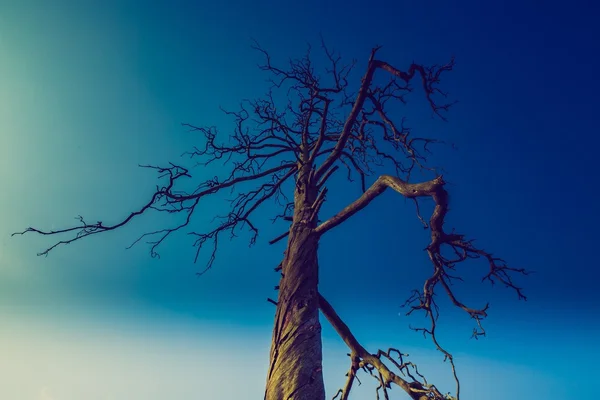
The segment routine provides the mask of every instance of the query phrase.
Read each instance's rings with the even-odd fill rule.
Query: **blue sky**
[[[79,214],[108,222],[145,202],[154,189],[155,176],[136,165],[174,160],[199,139],[179,126],[181,122],[217,126],[225,133],[232,124],[217,107],[235,108],[241,99],[258,97],[266,91],[265,76],[256,67],[262,58],[249,47],[254,37],[280,62],[304,53],[306,42],[317,43],[319,33],[347,59],[357,58],[360,73],[374,44],[384,46],[379,56],[401,68],[414,60],[425,64],[445,62],[454,54],[458,63],[443,85],[459,102],[449,114],[447,123],[431,119],[423,98],[415,92],[407,109],[400,110],[416,133],[436,135],[456,144],[458,151],[440,148],[434,161],[445,166],[452,207],[448,222],[512,264],[538,272],[520,281],[530,300],[520,303],[509,290],[475,283],[484,265],[473,263],[463,269],[469,284],[457,290],[474,305],[491,302],[487,339],[470,341],[470,320],[443,304],[440,339],[455,353],[464,399],[521,399],[534,390],[539,398],[572,399],[569,390],[589,384],[599,349],[594,339],[600,332],[594,230],[600,221],[595,206],[598,127],[596,70],[600,67],[594,4],[590,2],[440,2],[236,2],[222,2],[65,2],[0,1],[0,284],[0,398],[18,400],[260,398],[263,392],[274,308],[267,302],[278,279],[274,272],[284,245],[268,246],[265,242],[282,232],[265,222],[258,245],[248,248],[245,238],[223,244],[213,271],[198,279],[187,235],[175,236],[163,246],[160,260],[150,258],[144,245],[124,250],[140,233],[166,222],[150,216],[118,231],[58,249],[45,259],[34,255],[52,242],[38,236],[10,237],[10,233],[31,225],[48,228],[65,226]],[[324,238],[320,248],[321,290],[369,350],[392,346],[405,350],[444,391],[454,390],[449,369],[432,344],[406,327],[421,321],[399,315],[404,298],[428,276],[429,264],[422,250],[428,242],[410,203],[388,192],[369,207]],[[324,321],[326,387],[330,396],[343,384],[347,364],[344,347]],[[330,214],[359,195],[358,187],[338,185],[341,190],[324,210]],[[195,224],[205,226],[225,205],[209,200]],[[353,398],[374,398],[375,384],[365,377]],[[198,180],[223,172],[217,167],[196,173]]]

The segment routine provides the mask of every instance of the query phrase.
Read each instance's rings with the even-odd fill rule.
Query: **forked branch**
[[[408,314],[418,310],[423,310],[431,322],[429,328],[412,328],[426,335],[430,335],[437,349],[444,354],[445,359],[449,360],[456,383],[456,397],[460,398],[460,385],[452,355],[439,344],[436,335],[436,323],[439,313],[434,296],[436,287],[440,285],[446,293],[453,304],[464,311],[475,320],[477,326],[472,336],[486,335],[480,322],[487,316],[488,304],[481,308],[471,308],[459,301],[449,284],[450,280],[458,278],[450,274],[457,264],[466,260],[476,258],[485,258],[490,268],[481,280],[489,280],[492,284],[497,281],[514,290],[520,299],[526,300],[521,288],[514,283],[512,277],[514,273],[525,275],[529,273],[521,268],[508,267],[504,261],[481,249],[475,247],[472,240],[466,240],[462,234],[444,232],[444,220],[448,210],[448,195],[444,187],[445,182],[441,176],[430,181],[418,183],[409,183],[390,175],[382,175],[361,196],[338,213],[315,228],[315,233],[323,235],[363,209],[373,200],[387,189],[390,188],[408,198],[430,197],[434,200],[435,206],[427,227],[431,232],[431,240],[426,250],[433,266],[432,275],[425,281],[422,291],[415,291],[405,304],[411,305]],[[442,254],[442,246],[447,246],[456,257],[448,258]]]
[[[382,106],[387,99],[393,98],[403,101],[402,92],[411,91],[409,84],[416,75],[420,76],[423,90],[434,113],[443,119],[442,111],[447,111],[453,103],[438,104],[432,97],[437,94],[446,97],[446,93],[442,92],[438,86],[441,74],[452,69],[454,65],[453,59],[447,65],[427,67],[412,63],[406,72],[394,67],[388,63],[375,58],[379,46],[372,50],[366,71],[352,107],[340,133],[334,148],[317,170],[315,175],[317,180],[327,172],[341,156],[356,129],[360,114],[369,115],[375,110],[367,111],[364,105],[367,99],[375,100],[374,105],[376,110],[383,113]],[[388,86],[371,88],[376,69],[381,69],[391,74],[393,78]],[[396,79],[401,80],[405,85],[397,84]]]
[[[401,388],[414,400],[423,400],[427,399],[442,400],[453,399],[448,395],[442,395],[434,385],[428,384],[413,363],[404,361],[403,357],[408,356],[395,349],[390,349],[386,352],[379,350],[377,354],[371,354],[359,343],[348,327],[341,319],[332,307],[320,293],[319,296],[319,307],[324,315],[350,350],[351,365],[344,388],[339,391],[333,399],[347,400],[358,369],[363,369],[378,379],[380,385],[377,389],[383,391],[387,398],[387,392],[393,383]],[[404,378],[391,370],[381,358],[387,359]],[[397,355],[398,361],[392,357],[393,352]],[[419,376],[421,380],[417,379],[414,375]]]
[[[146,243],[150,245],[150,253],[152,257],[159,257],[157,249],[170,235],[189,225],[201,199],[221,192],[226,189],[235,189],[240,185],[252,182],[257,186],[251,191],[238,191],[236,196],[231,200],[231,208],[227,215],[214,218],[221,221],[215,228],[206,232],[192,232],[188,234],[195,236],[196,260],[205,242],[212,241],[212,249],[206,267],[200,274],[209,269],[214,261],[219,237],[222,233],[227,232],[234,238],[240,228],[245,227],[251,232],[250,244],[256,241],[258,230],[250,219],[256,209],[270,199],[275,199],[279,196],[285,197],[282,191],[282,185],[296,173],[298,165],[294,162],[283,162],[278,165],[266,168],[264,161],[255,161],[261,158],[260,150],[270,152],[270,147],[262,144],[253,147],[253,154],[245,153],[246,159],[243,163],[235,163],[228,176],[223,179],[216,177],[203,181],[192,191],[184,190],[180,181],[184,178],[191,178],[189,170],[181,166],[170,163],[170,167],[143,166],[157,171],[160,179],[167,179],[166,185],[158,186],[148,202],[116,223],[108,224],[101,221],[90,223],[80,216],[77,219],[79,223],[67,228],[55,230],[46,230],[30,227],[13,235],[22,235],[28,233],[36,233],[42,235],[71,235],[55,243],[38,254],[46,256],[58,246],[70,244],[92,235],[115,230],[129,223],[136,218],[151,211],[184,214],[183,222],[173,227],[145,233],[136,239],[129,248],[144,239],[150,239]],[[208,161],[219,159],[225,155],[232,156],[240,151],[239,146],[226,147],[217,145],[211,133],[208,139],[207,146],[201,153]],[[203,130],[204,134],[209,134],[211,130]],[[267,153],[267,159],[273,157]]]

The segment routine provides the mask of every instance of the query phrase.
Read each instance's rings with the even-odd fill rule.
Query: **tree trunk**
[[[325,400],[325,394],[322,370],[322,353],[321,326],[319,320],[318,295],[318,263],[317,259],[318,237],[313,233],[314,222],[310,217],[313,209],[308,205],[313,199],[312,190],[307,190],[303,195],[296,192],[296,205],[294,219],[290,232],[287,249],[283,263],[270,355],[270,361],[265,394],[265,400]]]

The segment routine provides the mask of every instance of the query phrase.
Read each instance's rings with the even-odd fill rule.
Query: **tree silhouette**
[[[377,380],[376,396],[388,399],[388,392],[394,383],[415,400],[460,398],[460,386],[452,356],[437,340],[436,327],[439,311],[435,298],[436,290],[444,292],[455,306],[462,309],[476,322],[475,337],[486,334],[480,323],[487,315],[488,306],[478,309],[463,304],[455,295],[451,286],[457,264],[473,258],[483,258],[489,264],[482,279],[500,283],[515,290],[521,300],[526,298],[511,278],[515,273],[526,274],[526,270],[509,267],[504,261],[477,247],[462,234],[445,230],[444,221],[448,211],[448,197],[443,177],[427,164],[428,146],[437,140],[414,136],[408,127],[390,117],[389,104],[406,102],[413,80],[420,86],[433,113],[442,119],[452,103],[438,103],[447,96],[439,87],[441,75],[452,70],[455,62],[427,67],[413,62],[405,71],[377,58],[379,47],[373,49],[356,93],[349,93],[349,77],[356,63],[342,64],[340,56],[321,43],[327,65],[323,78],[315,72],[309,49],[304,57],[291,61],[285,70],[273,65],[269,53],[255,43],[254,48],[264,56],[264,64],[259,67],[270,74],[271,87],[263,98],[242,103],[238,111],[224,111],[237,123],[228,141],[220,142],[217,128],[183,124],[204,137],[203,143],[185,154],[203,167],[220,160],[230,167],[229,174],[189,185],[190,169],[171,163],[166,166],[142,166],[156,170],[162,183],[144,205],[116,223],[89,222],[80,216],[77,224],[63,229],[46,231],[31,227],[15,234],[33,233],[65,237],[38,254],[47,255],[59,245],[72,243],[93,235],[118,229],[151,210],[184,216],[181,223],[141,235],[134,243],[147,238],[152,257],[158,257],[157,250],[167,237],[191,225],[193,214],[200,212],[200,199],[226,191],[234,192],[228,215],[216,217],[213,230],[187,232],[195,238],[196,256],[208,246],[209,260],[201,275],[212,267],[222,236],[234,236],[242,229],[249,229],[251,245],[257,240],[259,231],[253,220],[255,211],[270,199],[280,206],[274,219],[285,221],[290,228],[269,243],[287,238],[287,247],[282,261],[276,269],[281,275],[276,308],[265,396],[265,400],[317,400],[325,398],[322,370],[322,350],[319,309],[349,348],[350,365],[345,384],[332,398],[347,400],[358,371],[363,370]],[[415,202],[417,216],[431,235],[426,250],[433,267],[421,290],[415,290],[406,303],[410,313],[420,311],[428,315],[429,327],[413,328],[431,338],[435,346],[450,363],[456,382],[455,397],[443,393],[426,379],[399,349],[391,348],[372,353],[365,349],[318,290],[319,272],[317,252],[321,237],[363,209],[388,188]],[[363,194],[336,214],[321,221],[319,212],[328,195],[328,179],[342,166],[349,175],[358,174]],[[436,204],[428,222],[421,215],[418,201],[430,197]],[[412,184],[411,173],[416,169],[435,176],[432,180]],[[380,175],[368,185],[368,181],[383,167],[388,167],[393,175]],[[276,101],[276,94],[283,95],[284,101]],[[253,183],[252,189],[243,188]]]

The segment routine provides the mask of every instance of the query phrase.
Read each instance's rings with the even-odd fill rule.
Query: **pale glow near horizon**
[[[206,333],[195,338],[175,334],[173,338],[165,337],[147,331],[136,334],[112,331],[108,329],[99,332],[88,329],[54,329],[43,332],[41,324],[33,324],[25,328],[0,330],[0,352],[6,362],[0,364],[0,375],[5,383],[0,386],[0,398],[19,400],[64,400],[153,399],[170,398],[174,399],[197,398],[231,399],[239,398],[240,384],[250,393],[260,393],[264,384],[265,354],[264,341],[249,337],[246,341],[228,341],[227,350],[222,352],[223,345],[216,336],[207,329]],[[227,333],[218,336],[227,340]]]
[[[0,329],[0,353],[7,362],[0,363],[0,375],[6,383],[0,386],[0,398],[15,400],[112,400],[187,399],[193,398],[227,400],[261,398],[263,394],[270,340],[269,329],[246,330],[242,326],[194,323],[173,320],[170,324],[130,324],[123,318],[121,322],[90,318],[71,323],[66,319],[53,319],[49,316],[34,319],[19,318],[13,313],[1,313],[4,325]],[[530,375],[530,384],[544,385],[549,378],[537,374],[525,367],[470,357],[460,357],[459,364],[462,380],[477,379],[476,384],[470,383],[465,399],[487,392],[496,385],[499,375],[504,379]],[[324,338],[324,375],[329,399],[343,383],[347,365],[344,346],[338,342]],[[436,376],[436,382],[445,388],[451,388],[450,371],[435,352],[412,348],[411,356],[429,376]],[[374,398],[376,382],[363,372],[360,377],[363,384],[354,388],[352,398]],[[401,398],[405,396],[398,388],[392,391],[392,398]],[[366,342],[368,348],[375,346]],[[160,331],[151,330],[160,326]]]

